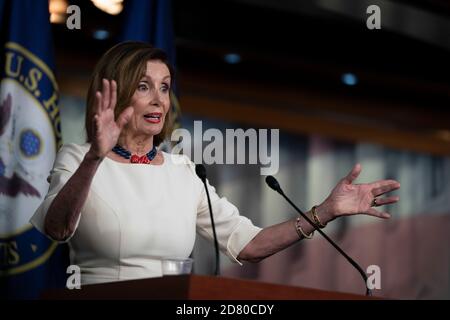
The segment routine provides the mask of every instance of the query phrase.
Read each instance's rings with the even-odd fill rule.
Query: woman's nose
[[[151,104],[154,105],[162,106],[162,100],[160,94],[162,94],[157,91],[155,91],[151,98]]]

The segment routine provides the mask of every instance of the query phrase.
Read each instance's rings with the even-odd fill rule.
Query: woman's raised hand
[[[347,176],[341,179],[321,206],[328,212],[333,212],[333,218],[341,216],[359,214],[364,214],[382,218],[390,218],[390,213],[380,211],[374,208],[386,204],[391,204],[399,201],[399,197],[395,196],[379,197],[389,192],[400,188],[400,183],[394,180],[380,180],[375,182],[364,184],[353,184],[353,182],[359,175],[361,171],[361,164],[356,164]]]
[[[134,111],[133,107],[127,107],[119,116],[116,122],[114,115],[117,99],[117,85],[114,80],[110,81],[106,79],[102,79],[102,92],[96,91],[96,100],[95,113],[93,119],[93,137],[91,143],[91,152],[96,156],[102,159],[107,155],[116,144],[123,128],[130,119]]]

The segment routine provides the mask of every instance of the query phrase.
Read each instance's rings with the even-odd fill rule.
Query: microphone
[[[195,171],[197,175],[202,181],[204,185],[206,192],[208,203],[211,222],[213,233],[215,249],[215,268],[214,275],[217,276],[220,274],[220,259],[218,243],[213,215],[210,197],[206,182],[206,168],[201,164],[197,164],[195,168]]]
[[[285,198],[308,223],[312,225],[314,229],[318,231],[340,254],[344,256],[347,260],[361,275],[364,281],[366,289],[366,296],[371,296],[372,294],[371,290],[367,286],[367,281],[368,277],[361,267],[350,257],[332,240],[313,222],[286,196],[282,190],[277,180],[272,176],[267,176],[265,180],[268,186],[272,189],[276,191]]]

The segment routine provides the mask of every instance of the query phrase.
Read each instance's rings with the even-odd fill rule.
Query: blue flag
[[[174,67],[175,63],[175,50],[174,37],[171,0],[130,0],[125,3],[124,14],[124,22],[123,31],[120,40],[123,41],[130,40],[141,41],[150,43],[156,47],[162,49],[167,53],[170,62]]]
[[[47,0],[0,0],[0,59],[1,63],[0,78],[0,297],[12,299],[36,299],[44,289],[64,285],[65,273],[68,262],[67,249],[48,239],[31,226],[29,219],[46,195],[49,186],[47,178],[52,167],[56,153],[61,143],[60,119],[58,105],[58,89],[54,74],[53,46],[49,18],[49,5]]]
[[[175,40],[173,25],[172,0],[130,0],[125,2],[123,31],[119,39],[121,41],[141,41],[149,43],[156,47],[165,51],[168,57],[169,62],[174,68],[176,67]],[[177,98],[178,92],[176,82],[174,82],[172,90],[171,101],[174,123],[174,128],[179,127],[181,114],[179,103]]]

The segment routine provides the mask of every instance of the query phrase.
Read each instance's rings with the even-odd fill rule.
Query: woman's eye
[[[163,92],[167,92],[170,91],[170,87],[168,85],[164,84],[163,84],[161,88],[161,89]]]
[[[138,90],[140,91],[144,91],[148,90],[148,86],[145,84],[139,84],[138,86]]]

